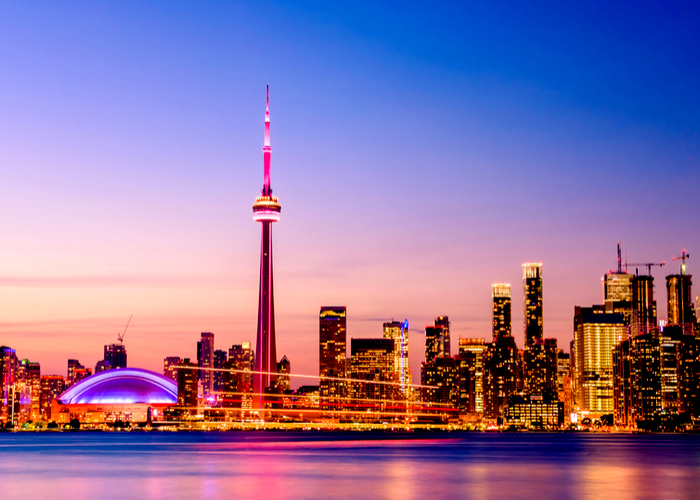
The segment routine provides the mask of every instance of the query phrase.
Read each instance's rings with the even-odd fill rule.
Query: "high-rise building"
[[[611,272],[603,276],[603,294],[605,313],[617,313],[622,314],[625,325],[631,326],[632,322],[633,287],[634,275],[619,271],[621,272]]]
[[[653,283],[654,279],[651,275],[635,275],[632,282],[632,319],[631,332],[632,336],[650,333],[653,329],[657,327],[657,308],[653,293],[654,285]]]
[[[229,357],[226,367],[229,371],[225,372],[224,383],[224,406],[230,408],[240,408],[244,410],[248,410],[252,408],[253,383],[252,372],[254,361],[254,353],[251,349],[250,342],[244,342],[241,344],[233,345],[229,351]]]
[[[284,394],[285,393],[291,390],[291,379],[290,375],[291,371],[291,363],[285,354],[282,359],[277,363],[277,373],[281,374],[277,377],[277,392]]]
[[[198,378],[202,385],[203,396],[206,398],[213,392],[214,378],[212,369],[214,368],[214,334],[210,332],[201,332],[201,339],[197,344],[197,360],[199,369]]]
[[[126,347],[121,343],[117,344],[104,345],[104,360],[109,368],[106,369],[119,368],[127,368],[127,354]]]
[[[19,398],[17,389],[18,367],[18,360],[15,349],[5,346],[0,346],[0,395],[2,398],[0,401],[0,421],[11,421],[15,423],[14,414],[19,411]]]
[[[198,401],[197,402],[198,386],[198,364],[191,362],[189,358],[185,358],[179,366],[177,371],[178,377],[178,405],[184,414],[188,414],[193,415],[197,413]]]
[[[164,360],[164,364],[163,375],[171,379],[176,382],[178,381],[178,371],[177,367],[183,362],[182,358],[175,356],[170,357],[166,357]]]
[[[453,357],[442,356],[437,358],[432,362],[422,364],[422,377],[421,400],[426,403],[438,404],[439,411],[445,415],[456,416],[460,408],[460,397],[462,392],[460,389],[460,369],[459,356]]]
[[[484,358],[488,345],[483,338],[465,338],[459,337],[459,355],[462,356],[468,354],[472,355],[471,361],[468,361],[470,372],[470,385],[468,399],[468,407],[466,411],[479,415],[482,415],[484,411]],[[465,396],[460,397],[463,400]]]
[[[511,318],[511,285],[498,283],[492,285],[493,312],[492,327],[493,338],[512,335]]]
[[[442,356],[451,356],[451,345],[450,322],[448,316],[440,316],[435,318],[434,322],[434,326],[442,328],[442,343],[441,341],[442,349]]]
[[[225,365],[228,359],[226,351],[222,350],[215,350],[213,364],[215,369],[212,373],[213,383],[213,388],[214,392],[221,392],[223,389],[224,372],[222,371],[225,367]]]
[[[576,397],[577,404],[581,410],[602,414],[612,414],[614,409],[613,400],[613,348],[618,342],[627,338],[627,328],[623,314],[605,312],[605,306],[594,306],[590,308],[575,306],[574,326],[576,383],[577,392]]]
[[[631,392],[630,425],[640,426],[642,422],[654,419],[659,413],[661,409],[661,355],[659,339],[650,334],[636,336],[630,342],[630,362]]]
[[[682,327],[684,334],[689,335],[693,335],[695,331],[696,318],[695,311],[692,302],[692,275],[680,274],[678,275],[670,275],[666,277],[668,300],[668,325],[678,325]]]
[[[425,326],[425,363],[433,362],[435,358],[442,355],[443,350],[442,345],[443,336],[441,327],[431,326]]]
[[[622,427],[634,426],[632,411],[632,390],[631,367],[632,369],[630,346],[631,341],[628,339],[623,339],[613,347],[613,413],[615,425]]]
[[[22,388],[27,404],[25,420],[38,421],[41,417],[41,371],[39,362],[31,362],[24,358],[20,363],[20,369],[22,373]]]
[[[41,390],[40,403],[42,419],[47,421],[51,420],[51,408],[53,400],[61,394],[65,390],[66,386],[64,377],[60,375],[46,375],[41,377]]]
[[[362,339],[351,339],[350,378],[354,379],[351,386],[352,405],[359,409],[366,410],[385,411],[388,401],[395,399],[397,378],[394,369],[394,348],[395,344],[393,339],[361,338]]]
[[[542,263],[524,263],[523,268],[524,332],[525,350],[543,340],[543,303],[542,280]]]
[[[393,352],[394,362],[394,369],[401,393],[405,397],[409,397],[412,381],[411,372],[409,366],[409,324],[407,319],[403,322],[387,322],[383,324],[383,338],[394,340],[394,348]],[[449,338],[449,321],[447,324],[447,338]],[[444,335],[445,326],[442,331]]]
[[[280,220],[281,207],[277,198],[272,195],[270,167],[271,159],[269,97],[269,88],[268,86],[265,120],[264,145],[263,149],[264,159],[264,182],[261,195],[257,198],[253,208],[253,219],[262,224],[260,281],[256,345],[254,384],[254,391],[256,399],[255,407],[260,409],[264,406],[259,396],[277,380],[274,374],[277,364],[273,287],[273,269],[271,225]]]
[[[559,399],[564,405],[564,411],[565,419],[569,419],[570,414],[572,413],[573,405],[573,400],[571,376],[571,369],[570,354],[563,351],[563,349],[558,349],[557,358],[557,394]]]
[[[484,417],[492,420],[502,418],[508,405],[508,400],[518,389],[519,372],[518,351],[514,337],[496,337],[484,352]]]
[[[679,349],[678,364],[678,379],[680,406],[680,412],[684,413],[688,413],[694,418],[700,417],[700,338],[693,336],[683,335]]]
[[[346,367],[347,360],[346,341],[346,307],[321,307],[319,318],[319,386],[320,402],[323,409],[330,409],[338,407],[342,399],[347,393],[347,382],[338,379],[347,378]]]
[[[67,387],[69,387],[88,377],[92,374],[92,370],[83,366],[78,360],[72,359],[68,359],[67,378]]]

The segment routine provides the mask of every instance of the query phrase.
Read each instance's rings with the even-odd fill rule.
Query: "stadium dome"
[[[62,393],[57,399],[62,405],[85,404],[121,405],[128,404],[147,404],[168,405],[177,404],[178,392],[177,384],[172,380],[154,372],[135,368],[120,368],[101,372],[86,378]]]

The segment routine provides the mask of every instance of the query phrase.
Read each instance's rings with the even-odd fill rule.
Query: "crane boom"
[[[130,322],[133,317],[133,315],[131,315],[122,333],[120,335],[118,332],[118,339],[121,344],[123,344],[123,340],[126,332],[130,324]]]
[[[661,262],[663,263],[625,263],[625,268],[627,271],[627,267],[632,266],[643,266],[647,267],[648,271],[648,275],[651,276],[651,267],[655,266],[662,267],[667,263],[665,262]]]

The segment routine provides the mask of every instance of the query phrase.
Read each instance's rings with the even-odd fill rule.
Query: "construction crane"
[[[663,263],[625,263],[625,269],[626,271],[628,267],[635,266],[643,266],[647,267],[648,271],[648,275],[651,276],[651,267],[655,266],[662,267],[667,263],[665,262],[661,262]],[[637,268],[636,271],[636,275],[639,275],[638,270]]]
[[[121,343],[119,344],[123,344],[123,340],[126,332],[129,326],[130,322],[133,317],[133,315],[131,315],[122,333],[121,334],[119,333],[117,334],[118,340]]]
[[[673,261],[680,260],[682,261],[681,268],[681,275],[685,275],[685,260],[689,258],[691,256],[686,252],[685,248],[681,254],[676,257],[673,258]]]

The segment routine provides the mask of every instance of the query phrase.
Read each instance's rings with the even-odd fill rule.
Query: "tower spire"
[[[264,157],[264,184],[262,192],[263,196],[268,196],[272,194],[271,186],[270,171],[271,157],[270,134],[270,124],[269,101],[269,83],[266,90],[266,110],[265,117],[264,140],[264,145],[263,149]]]

